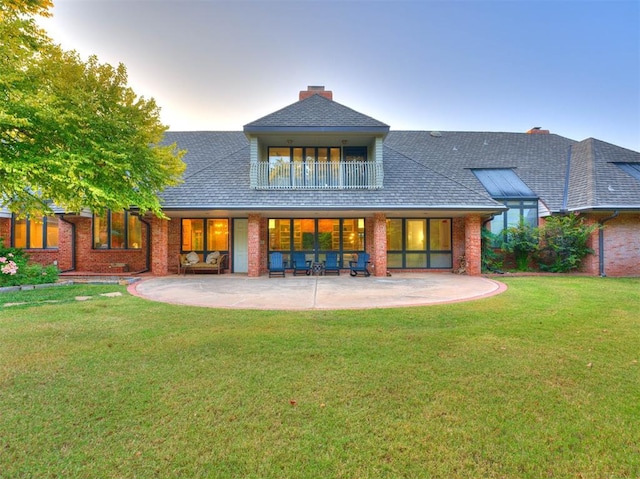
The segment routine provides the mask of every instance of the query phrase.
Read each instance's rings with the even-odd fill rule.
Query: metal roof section
[[[640,182],[640,163],[628,163],[614,162],[615,165],[634,178]]]
[[[513,170],[509,169],[473,169],[472,171],[485,188],[492,198],[501,199],[525,198],[530,199],[537,199],[537,195],[519,178]]]

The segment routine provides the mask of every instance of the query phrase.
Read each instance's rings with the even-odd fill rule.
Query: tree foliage
[[[521,217],[518,225],[512,226],[506,229],[505,234],[505,239],[502,245],[502,250],[514,254],[517,268],[520,271],[526,271],[529,267],[529,262],[533,253],[538,250],[539,240],[538,241],[539,233],[538,229],[532,226]]]
[[[34,15],[49,15],[50,0],[5,0],[0,6],[0,42],[3,46],[0,55],[0,197],[0,203],[18,214],[43,214],[52,202],[68,211],[79,211],[85,207],[99,212],[106,208],[117,210],[136,206],[143,212],[149,211],[162,216],[158,195],[164,188],[178,184],[185,166],[181,159],[184,152],[171,145],[160,145],[167,127],[160,122],[159,109],[154,100],[139,97],[127,86],[127,69],[121,64],[116,67],[100,63],[95,56],[83,61],[75,51],[68,52],[55,45],[35,23]]]
[[[566,272],[578,269],[582,261],[588,254],[592,254],[593,250],[587,247],[590,235],[599,228],[599,224],[586,224],[581,216],[574,214],[560,216],[552,216],[546,219],[544,227],[541,231],[541,246],[539,254],[539,260],[541,269],[553,272]]]

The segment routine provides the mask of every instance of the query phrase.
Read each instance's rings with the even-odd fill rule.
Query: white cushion
[[[206,263],[216,265],[218,262],[220,256],[220,252],[218,251],[214,251],[208,255],[206,259]]]
[[[199,262],[199,258],[198,254],[193,251],[186,255],[186,261],[190,264],[195,264]]]

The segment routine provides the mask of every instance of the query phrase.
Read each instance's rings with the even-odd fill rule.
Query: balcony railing
[[[252,187],[256,189],[377,189],[382,188],[383,181],[383,168],[381,163],[362,161],[321,162],[305,163],[288,163],[270,164],[265,161],[251,164],[251,179]]]

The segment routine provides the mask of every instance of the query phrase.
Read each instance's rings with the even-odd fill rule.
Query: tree
[[[49,16],[50,0],[5,0],[0,6],[0,102],[0,204],[19,214],[41,215],[49,210],[51,203],[68,211],[79,211],[84,208],[102,212],[105,208],[121,210],[132,206],[162,216],[159,194],[164,188],[178,184],[185,166],[181,159],[184,153],[172,145],[160,144],[167,127],[160,122],[159,109],[154,100],[138,97],[127,85],[126,68],[121,64],[115,68],[107,64],[100,64],[96,56],[83,61],[76,52],[64,52],[35,24],[34,15]]]

